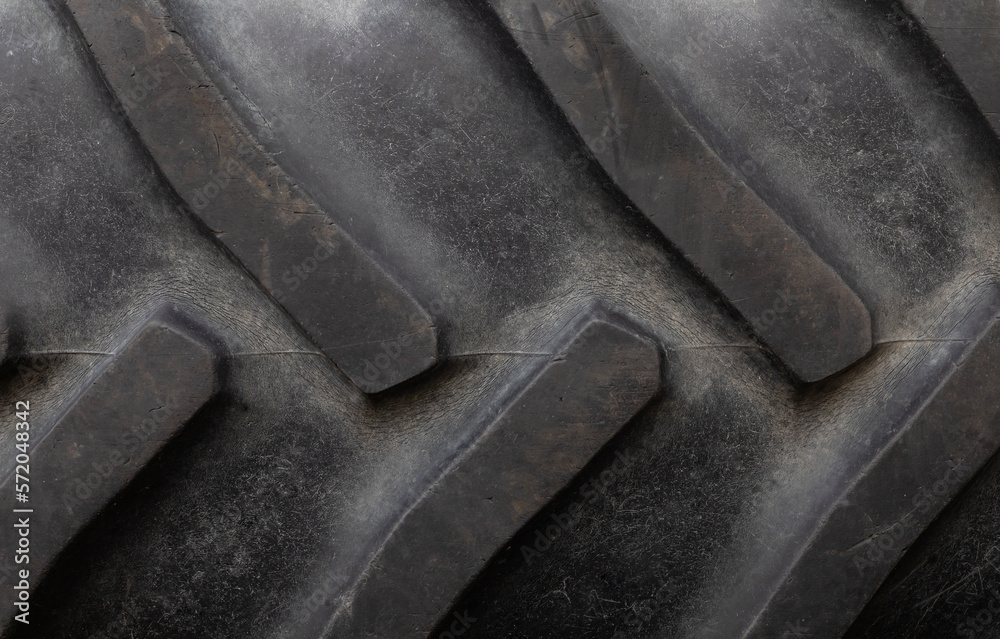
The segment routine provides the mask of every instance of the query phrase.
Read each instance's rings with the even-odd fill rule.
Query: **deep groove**
[[[412,500],[401,508],[402,515],[390,527],[379,547],[353,577],[355,583],[342,585],[330,598],[330,603],[299,628],[295,636],[310,637],[333,615],[324,637],[426,637],[492,555],[583,468],[598,451],[660,390],[661,357],[656,346],[598,308],[574,318],[554,345],[558,353],[541,362],[532,357],[523,363],[523,381],[483,412],[483,423],[469,425],[467,439]]]

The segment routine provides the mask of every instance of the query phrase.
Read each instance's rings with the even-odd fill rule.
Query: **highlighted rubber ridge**
[[[341,602],[324,637],[425,637],[440,623],[458,596],[506,542],[581,471],[592,458],[659,390],[661,383],[661,356],[657,345],[601,311],[593,311],[564,329],[552,359],[529,363],[521,388],[484,413],[483,423],[473,425],[466,445],[442,467],[413,503],[401,508],[402,515],[348,590],[332,600]]]
[[[594,4],[585,0],[489,0],[499,17],[608,175],[673,244],[721,291],[795,375],[808,382],[817,381],[848,367],[870,351],[872,345],[870,313],[852,289],[770,208],[704,142]]]
[[[993,287],[978,304],[960,309],[964,322],[935,354],[942,376],[926,400],[915,405],[886,443],[865,451],[870,460],[860,472],[841,485],[831,485],[832,503],[810,529],[792,535],[776,531],[767,556],[757,558],[747,569],[756,576],[750,581],[742,571],[731,588],[720,594],[711,623],[691,633],[691,637],[759,639],[780,636],[792,625],[809,630],[804,636],[841,637],[914,541],[1000,448],[1000,368],[1000,322],[995,318],[1000,305],[1000,293]],[[986,328],[969,336],[970,327],[979,326],[985,313],[993,314]],[[899,391],[890,401],[902,402],[906,392]],[[916,379],[928,373],[917,368],[912,374]],[[794,512],[799,504],[785,503]]]

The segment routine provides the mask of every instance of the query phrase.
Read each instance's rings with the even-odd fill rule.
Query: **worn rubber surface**
[[[997,135],[999,13],[988,1],[783,0],[0,0],[0,406],[2,637],[497,638],[1000,637],[1000,464],[1000,142]]]

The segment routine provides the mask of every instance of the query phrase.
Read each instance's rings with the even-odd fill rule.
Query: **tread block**
[[[174,26],[162,5],[154,0],[70,0],[66,1],[103,74],[156,163],[190,210],[212,230],[216,237],[301,326],[317,345],[359,388],[368,393],[381,391],[425,371],[437,362],[437,335],[430,316],[415,299],[333,222],[263,151],[237,118]]]
[[[368,566],[325,636],[343,637],[426,637],[447,612],[449,607],[496,551],[510,538],[587,464],[590,459],[657,393],[661,383],[661,358],[657,346],[611,319],[590,315],[563,332],[571,337],[552,359],[538,365],[519,392],[489,415],[498,415],[493,422],[476,426],[478,433],[404,513]]]
[[[918,18],[924,28],[940,48],[980,107],[994,131],[1000,134],[1000,5],[986,0],[903,0],[904,5]]]
[[[951,375],[939,386],[921,412],[897,434],[893,440],[846,489],[830,512],[823,517],[804,551],[793,562],[759,613],[744,605],[746,598],[735,596],[732,605],[755,619],[741,637],[760,638],[780,636],[790,621],[809,629],[823,629],[822,636],[841,637],[910,545],[1000,447],[1000,321],[994,320],[982,336],[955,361]],[[752,590],[761,591],[761,583],[755,583]]]
[[[8,465],[1,490],[8,514],[14,509],[30,509],[31,513],[14,513],[11,518],[30,517],[30,550],[28,563],[14,563],[19,540],[17,528],[7,525],[0,533],[0,562],[10,576],[27,567],[34,590],[61,551],[84,526],[97,515],[216,392],[217,381],[215,355],[208,343],[186,319],[168,312],[154,315],[100,368],[81,384],[77,394],[61,411],[50,429],[40,429],[31,421],[28,503],[15,502],[15,467]],[[12,597],[6,597],[1,605],[6,625],[15,613]]]
[[[595,6],[585,0],[562,1],[488,0],[555,99],[610,177],[653,223],[726,296],[788,367],[804,381],[817,381],[849,366],[871,350],[871,315],[848,285],[708,147]]]

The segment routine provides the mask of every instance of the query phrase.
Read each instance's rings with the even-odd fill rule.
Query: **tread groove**
[[[995,365],[1000,357],[1000,324],[995,315],[1000,298],[993,286],[969,307],[969,315],[953,329],[957,338],[947,357],[949,373],[913,410],[908,420],[845,487],[830,509],[817,519],[814,530],[771,586],[765,587],[762,577],[751,587],[744,585],[727,594],[716,619],[725,621],[694,636],[757,639],[780,636],[790,622],[821,632],[810,636],[841,637],[914,541],[963,487],[1000,449],[1000,372]],[[976,338],[965,334],[977,328],[986,312],[994,317]]]
[[[496,399],[498,404],[484,411],[482,422],[470,426],[466,440],[405,508],[367,564],[359,572],[352,587],[332,599],[341,602],[323,636],[335,637],[427,637],[493,554],[578,473],[601,448],[658,392],[661,382],[661,352],[656,345],[601,309],[592,309],[575,319],[560,333],[554,355],[543,361],[532,358],[524,363],[525,381],[515,392]]]
[[[967,88],[996,134],[1000,134],[1000,5],[980,0],[950,0],[943,2],[932,0],[901,0],[907,9],[914,15],[941,50]]]
[[[619,37],[612,24],[588,0],[530,2],[526,0],[488,0],[560,106],[609,175],[632,201],[733,304],[788,367],[805,381],[818,381],[850,365],[870,351],[872,345],[870,313],[843,280],[710,149]],[[534,29],[545,28],[543,36]]]

